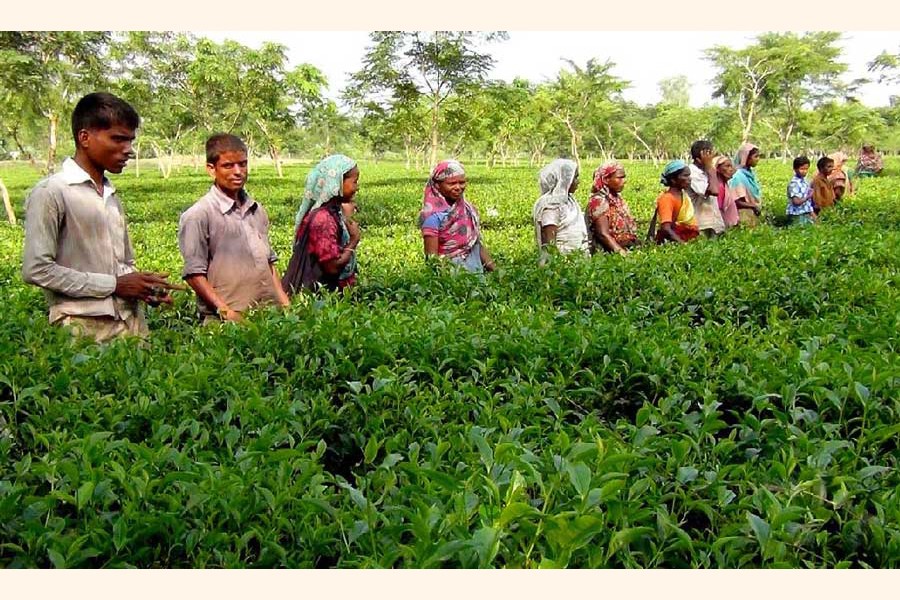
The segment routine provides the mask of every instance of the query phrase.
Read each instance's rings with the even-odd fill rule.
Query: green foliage
[[[648,249],[623,257],[561,258],[538,269],[529,214],[537,194],[534,169],[471,167],[468,193],[483,215],[485,238],[501,270],[481,279],[426,268],[415,223],[426,171],[363,163],[359,201],[361,286],[350,295],[298,298],[286,313],[261,309],[240,326],[197,327],[190,294],[179,294],[174,308],[149,312],[152,335],[145,344],[126,339],[97,347],[48,324],[43,296],[20,279],[22,229],[1,225],[0,386],[0,565],[14,567],[315,567],[897,567],[900,554],[898,455],[898,272],[897,160],[888,160],[886,177],[864,180],[860,192],[811,228],[738,230],[717,241]],[[156,174],[117,177],[139,265],[178,274],[181,264],[175,237],[176,218],[209,184],[202,176],[177,172],[167,181]],[[276,250],[286,262],[299,183],[309,168],[288,165],[281,180],[270,170],[253,168],[249,188],[269,208]],[[646,223],[659,188],[652,165],[629,162],[625,195],[638,219]],[[765,161],[759,168],[769,210],[781,214],[790,169]],[[38,176],[30,169],[2,171],[17,205]]]

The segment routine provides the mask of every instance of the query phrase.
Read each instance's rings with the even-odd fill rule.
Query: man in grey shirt
[[[167,290],[179,288],[168,283],[164,274],[137,271],[122,206],[105,172],[121,173],[132,154],[132,143],[140,121],[136,111],[126,102],[108,93],[92,93],[82,98],[73,110],[72,127],[76,150],[74,158],[65,159],[61,171],[37,183],[26,200],[25,236],[22,273],[25,281],[43,288],[48,301],[50,323],[66,325],[76,332],[103,341],[122,335],[147,335],[147,329],[139,301],[154,305],[172,302]]]
[[[198,296],[198,311],[205,324],[217,320],[239,321],[246,310],[260,304],[289,305],[289,299],[283,290],[274,264],[277,258],[269,243],[269,220],[265,210],[244,188],[248,172],[247,147],[239,137],[229,134],[215,134],[206,142],[207,170],[213,182],[209,192],[183,213],[179,221],[178,238],[180,250],[184,260],[183,278]]]

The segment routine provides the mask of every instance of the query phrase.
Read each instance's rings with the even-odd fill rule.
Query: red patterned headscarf
[[[608,190],[606,184],[606,179],[620,171],[624,172],[624,168],[622,164],[615,160],[611,160],[603,164],[596,169],[593,175],[593,183],[591,191],[592,194],[596,194],[605,190],[608,194]]]

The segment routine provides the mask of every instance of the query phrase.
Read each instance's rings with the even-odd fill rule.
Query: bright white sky
[[[565,63],[560,59],[569,58],[582,65],[590,58],[610,60],[616,65],[612,73],[632,82],[624,97],[640,104],[656,103],[659,99],[658,83],[661,79],[677,75],[686,75],[692,85],[691,104],[697,107],[711,101],[710,63],[702,58],[704,49],[719,44],[737,48],[747,45],[757,34],[753,32],[600,31],[596,32],[554,32],[510,31],[508,40],[490,45],[486,49],[497,59],[491,77],[508,81],[517,76],[536,82],[553,78]],[[324,32],[196,31],[197,35],[219,41],[231,39],[255,48],[265,40],[287,45],[290,64],[310,63],[322,70],[329,80],[328,97],[336,98],[347,82],[349,73],[358,70],[369,42],[368,33],[359,31]],[[884,50],[898,51],[900,32],[850,31],[843,34],[841,60],[849,66],[846,80],[869,76],[865,65]],[[886,106],[891,95],[900,95],[900,87],[874,84],[863,86],[860,99],[868,106]]]

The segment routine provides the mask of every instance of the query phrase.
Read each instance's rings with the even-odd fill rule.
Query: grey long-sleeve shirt
[[[105,178],[102,198],[97,191],[88,174],[71,159],[65,159],[61,171],[39,182],[32,190],[26,202],[25,237],[22,273],[25,281],[43,288],[50,307],[49,321],[55,322],[67,316],[106,316],[124,320],[137,313],[139,309],[136,302],[125,301],[113,295],[117,276],[135,271],[133,251],[128,236],[123,209],[112,185]]]

